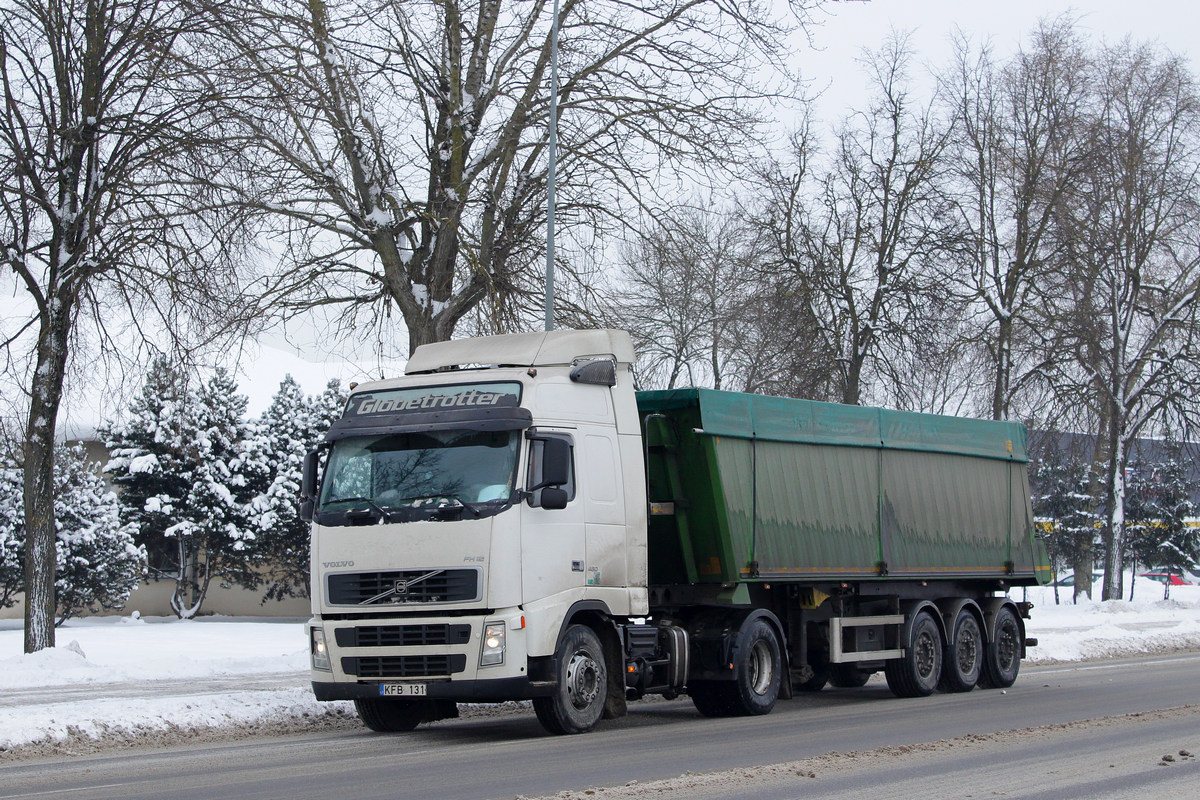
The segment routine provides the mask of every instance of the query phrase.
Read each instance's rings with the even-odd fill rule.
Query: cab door
[[[527,603],[584,586],[586,581],[585,504],[577,498],[576,479],[578,460],[576,431],[540,427],[535,436],[526,442],[528,449],[525,487],[532,489],[532,496],[522,503],[522,547],[523,557],[522,584],[523,600]],[[568,450],[567,480],[563,485],[533,489],[543,482],[547,439],[555,439],[566,443]],[[546,507],[552,504],[547,489],[559,489],[566,494],[565,508]]]

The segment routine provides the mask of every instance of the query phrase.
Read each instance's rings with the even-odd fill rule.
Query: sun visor
[[[408,433],[435,430],[461,430],[484,431],[522,430],[531,427],[533,419],[530,411],[526,407],[508,407],[452,409],[391,414],[387,413],[345,417],[335,422],[325,437],[325,441],[330,442],[353,436],[368,436],[395,433]]]

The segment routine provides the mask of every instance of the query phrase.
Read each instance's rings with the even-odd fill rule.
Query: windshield
[[[495,514],[512,504],[519,439],[516,431],[436,430],[344,438],[334,442],[323,483],[318,513],[322,524],[368,524],[381,521],[400,522],[421,519],[455,519]]]

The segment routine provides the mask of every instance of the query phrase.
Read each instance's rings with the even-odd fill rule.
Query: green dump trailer
[[[804,690],[860,685],[881,668],[897,695],[1012,684],[1027,646],[1023,622],[1030,606],[1007,597],[1009,588],[1049,582],[1051,567],[1034,530],[1027,479],[1026,433],[1022,425],[701,389],[638,392],[637,401],[646,447],[650,600],[656,616],[675,619],[689,631],[703,674],[693,664],[689,691],[702,711],[743,710],[736,688],[737,654],[754,643],[731,641],[722,631],[744,628],[748,615],[761,614],[777,640],[784,642],[791,686]]]

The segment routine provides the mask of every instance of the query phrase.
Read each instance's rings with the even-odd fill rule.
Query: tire
[[[765,715],[771,711],[778,697],[782,681],[782,661],[780,644],[772,626],[764,619],[755,619],[740,632],[738,649],[734,657],[735,678],[731,686],[730,696],[735,714],[752,716]]]
[[[858,688],[865,685],[873,673],[848,663],[830,665],[829,683],[836,688]]]
[[[701,715],[712,718],[726,717],[734,715],[734,706],[731,695],[734,687],[731,682],[717,681],[698,681],[688,684],[688,692],[694,705]]]
[[[821,691],[829,683],[831,675],[831,671],[829,667],[814,667],[812,676],[808,679],[802,682],[797,682],[793,679],[793,688],[798,691],[813,693]]]
[[[993,628],[992,637],[984,651],[983,668],[980,685],[985,688],[1007,688],[1015,683],[1020,668],[1022,637],[1021,626],[1013,609],[1009,606],[1003,606],[997,613]]]
[[[591,628],[579,624],[568,627],[556,649],[557,684],[553,696],[534,698],[533,703],[538,720],[547,731],[560,735],[584,733],[592,729],[602,717],[608,696],[608,672],[601,643],[597,635]]]
[[[903,657],[885,662],[885,674],[889,688],[897,697],[919,697],[931,695],[939,683],[942,671],[944,647],[939,627],[933,617],[927,611],[921,611],[912,621]]]
[[[985,651],[981,627],[973,613],[966,607],[959,611],[954,621],[945,652],[940,688],[947,692],[968,692],[975,688],[982,674]]]
[[[408,698],[368,698],[353,700],[356,710],[363,724],[369,729],[376,732],[405,732],[413,730],[422,722],[426,720],[430,710],[428,701]]]

